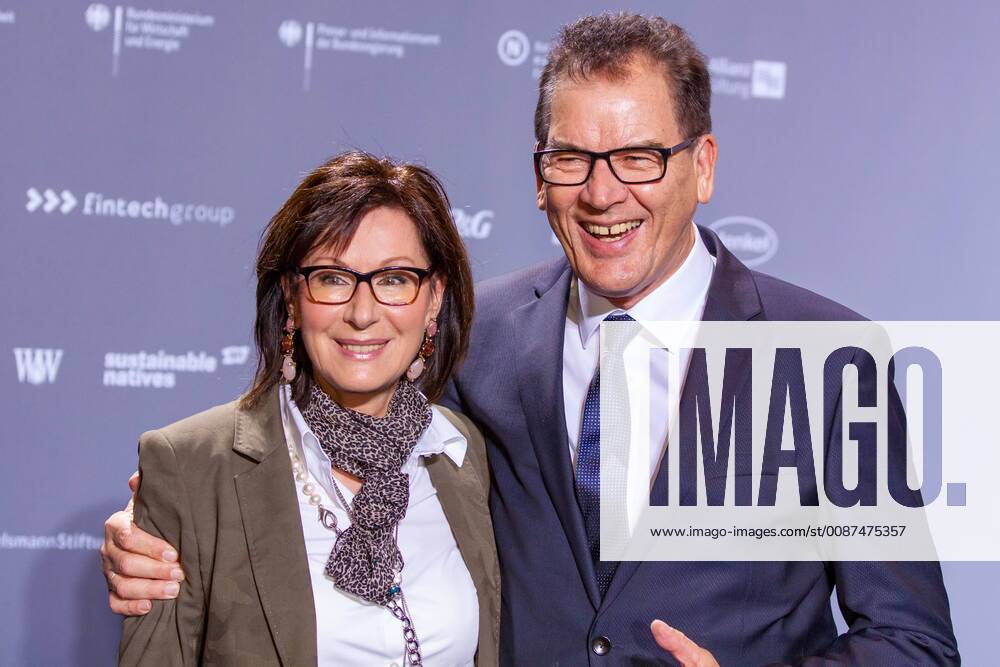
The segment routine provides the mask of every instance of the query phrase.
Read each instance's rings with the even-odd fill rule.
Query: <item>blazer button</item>
[[[593,639],[591,645],[592,650],[596,655],[603,656],[609,653],[612,646],[610,640],[605,636],[600,636]]]

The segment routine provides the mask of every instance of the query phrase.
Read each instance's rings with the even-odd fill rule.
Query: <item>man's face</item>
[[[667,173],[659,182],[637,185],[624,185],[612,173],[606,160],[596,160],[588,182],[574,187],[538,183],[538,206],[544,211],[576,274],[589,288],[622,308],[629,308],[661,284],[682,264],[694,241],[692,219],[697,202],[707,203],[712,193],[716,147],[714,137],[706,135],[668,161]],[[637,58],[630,68],[630,76],[620,80],[609,80],[598,75],[584,81],[565,80],[557,85],[552,100],[548,145],[540,148],[571,148],[595,151],[644,146],[671,147],[689,138],[682,135],[674,117],[672,95],[661,69]],[[615,236],[593,232],[625,223]]]

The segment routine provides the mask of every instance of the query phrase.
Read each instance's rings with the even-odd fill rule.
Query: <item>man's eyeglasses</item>
[[[627,184],[640,184],[654,182],[663,178],[666,173],[668,159],[691,146],[698,137],[692,137],[674,146],[667,148],[644,147],[640,148],[620,148],[602,152],[561,149],[545,149],[534,152],[536,169],[543,182],[553,185],[581,185],[588,180],[593,170],[595,161],[601,159],[607,161],[611,171],[620,182]]]
[[[309,300],[317,304],[337,305],[346,303],[352,299],[360,283],[368,283],[376,300],[381,304],[393,306],[409,305],[415,301],[425,278],[434,271],[430,268],[404,267],[394,266],[381,268],[367,273],[362,273],[344,267],[323,265],[317,266],[300,267],[296,272],[305,278]]]

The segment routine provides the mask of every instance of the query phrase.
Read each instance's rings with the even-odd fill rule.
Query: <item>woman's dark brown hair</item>
[[[427,168],[377,157],[359,150],[336,155],[307,175],[266,227],[262,235],[256,263],[257,285],[254,336],[258,351],[258,366],[252,386],[241,400],[242,407],[253,407],[281,380],[281,341],[287,313],[281,278],[292,276],[312,248],[329,245],[339,252],[349,244],[363,216],[380,206],[403,210],[414,223],[436,278],[446,281],[442,303],[437,319],[436,348],[417,384],[431,402],[437,399],[466,354],[474,306],[472,278],[464,245],[452,218],[449,201],[439,180]],[[295,401],[305,407],[312,384],[312,366],[296,333],[294,358],[298,371],[292,386]]]

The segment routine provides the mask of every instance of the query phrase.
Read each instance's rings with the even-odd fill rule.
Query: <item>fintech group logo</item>
[[[786,91],[787,67],[786,62],[757,60],[751,62],[731,60],[725,57],[712,57],[709,61],[709,69],[712,81],[713,94],[736,97],[747,100],[752,98],[778,100],[784,99]]]
[[[475,212],[468,211],[458,208],[452,208],[452,214],[457,228],[462,238],[482,240],[488,238],[491,233],[495,214],[493,210],[486,209]]]
[[[749,267],[759,266],[774,257],[778,249],[778,236],[772,227],[759,219],[745,216],[731,216],[719,220],[711,224],[709,228],[716,232],[724,245],[742,262]]]
[[[428,48],[439,47],[443,41],[440,34],[391,29],[369,26],[352,27],[316,21],[301,22],[292,18],[281,21],[277,31],[278,40],[289,49],[303,47],[303,91],[310,90],[315,53],[320,52],[333,52],[381,57],[385,56],[401,60],[407,57],[409,47]]]
[[[63,349],[27,348],[14,348],[13,350],[19,383],[34,385],[51,384],[55,382],[63,355]]]
[[[537,40],[533,41],[522,30],[510,29],[501,34],[497,43],[497,54],[501,63],[512,68],[520,67],[530,61],[532,75],[535,80],[539,78],[546,63],[550,49],[550,43]]]
[[[71,190],[49,187],[29,187],[26,191],[25,209],[28,213],[69,215],[77,210],[80,215],[137,220],[164,220],[176,226],[190,222],[225,227],[235,220],[235,210],[231,206],[194,203],[169,202],[158,195],[150,199],[136,199],[113,196],[98,192],[88,191],[79,199]]]
[[[16,23],[16,13],[12,10],[8,10],[0,9],[0,26],[5,25],[12,25]]]
[[[215,26],[214,16],[199,13],[168,10],[159,10],[118,5],[113,8],[101,3],[92,3],[84,12],[85,24],[96,33],[102,33],[111,26],[112,46],[112,76],[119,75],[121,55],[124,49],[135,49],[162,53],[168,55],[179,52],[197,30],[209,29]]]
[[[109,352],[105,354],[102,382],[105,387],[167,389],[173,389],[177,384],[179,374],[188,373],[214,374],[220,365],[219,358],[205,351],[189,351],[185,353],[173,354],[161,349],[156,352],[141,351],[135,352]],[[244,365],[249,357],[249,346],[227,346],[221,350],[222,366]]]

